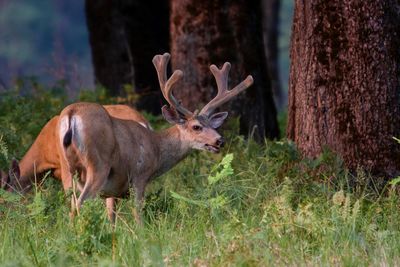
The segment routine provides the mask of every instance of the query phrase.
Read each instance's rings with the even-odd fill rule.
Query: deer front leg
[[[54,169],[52,174],[53,176],[54,177],[61,180],[61,168],[57,168],[55,169]]]
[[[135,219],[135,220],[139,225],[143,225],[142,218],[142,212],[144,204],[144,195],[146,186],[146,182],[143,180],[139,179],[137,181],[136,180],[134,185],[135,191],[135,207],[133,211],[133,215]]]
[[[70,190],[72,190],[72,175],[70,171],[69,167],[66,161],[62,159],[61,158],[60,164],[61,162],[60,173],[61,179],[64,191],[67,195],[71,193]],[[71,219],[73,219],[75,215],[75,209],[76,205],[75,192],[72,192],[71,197],[71,209],[69,215]]]
[[[116,199],[112,197],[108,197],[107,199],[106,197],[106,204],[108,217],[112,225],[115,225],[116,212],[115,207],[116,203]]]

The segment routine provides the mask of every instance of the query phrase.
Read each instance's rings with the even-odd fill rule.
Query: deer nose
[[[216,141],[216,145],[220,147],[223,147],[224,145],[224,138],[222,137],[220,138]]]

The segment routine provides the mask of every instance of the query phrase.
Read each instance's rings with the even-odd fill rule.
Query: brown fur
[[[77,103],[67,106],[61,113],[59,117],[52,120],[45,126],[40,134],[42,138],[34,142],[29,162],[39,159],[36,165],[36,171],[46,168],[51,168],[55,170],[55,175],[61,178],[65,191],[74,186],[72,177],[76,171],[79,175],[78,188],[81,192],[78,199],[72,198],[72,213],[80,208],[85,199],[99,195],[105,196],[109,217],[113,223],[115,217],[115,197],[121,197],[126,195],[132,186],[136,192],[136,204],[141,207],[146,186],[150,180],[162,174],[174,166],[188,154],[191,149],[206,150],[217,154],[223,144],[223,139],[215,129],[221,125],[227,116],[227,112],[222,112],[211,115],[215,109],[250,86],[253,82],[253,78],[249,76],[232,90],[228,90],[228,75],[230,67],[230,63],[225,63],[222,70],[213,65],[209,68],[217,80],[218,94],[199,113],[190,111],[182,106],[180,102],[172,95],[172,86],[184,76],[181,70],[175,70],[171,77],[167,80],[167,65],[170,58],[169,53],[154,56],[153,63],[157,71],[161,90],[165,98],[170,105],[162,108],[163,117],[174,126],[157,133],[146,127],[141,126],[138,122],[125,119],[130,117],[119,116],[117,119],[106,107],[92,103]],[[23,169],[25,174],[31,169]],[[16,173],[20,172],[18,168],[14,168]],[[48,154],[52,159],[44,158]]]
[[[12,186],[18,188],[19,191],[26,192],[30,190],[34,181],[39,180],[44,172],[49,170],[53,170],[53,176],[61,181],[61,168],[60,159],[57,147],[57,141],[58,135],[57,131],[59,116],[55,116],[45,125],[32,145],[19,163],[20,175],[17,181],[13,181]],[[136,110],[126,105],[105,105],[104,107],[110,116],[126,120],[133,120],[141,123],[151,130],[151,127],[145,118]],[[6,174],[2,171],[2,176],[4,181],[7,179]],[[3,189],[6,186],[4,182],[2,185]]]
[[[184,123],[177,124],[167,129],[157,133],[143,127],[133,121],[123,120],[111,117],[101,105],[90,103],[76,103],[67,107],[61,112],[58,127],[59,132],[58,147],[61,158],[61,176],[65,190],[72,186],[72,175],[76,172],[80,173],[80,183],[79,188],[81,192],[77,203],[73,203],[73,207],[79,209],[85,199],[99,195],[107,197],[120,197],[126,195],[132,186],[136,192],[137,203],[140,207],[143,200],[145,188],[149,181],[165,172],[174,166],[188,154],[191,148],[209,150],[207,146],[214,146],[213,152],[218,152],[222,137],[213,129],[203,124],[196,118],[187,119]],[[64,146],[63,139],[68,131],[73,131],[71,143],[68,147]],[[113,203],[106,203],[110,214],[114,214]],[[202,127],[201,131],[192,130],[194,125],[198,125]]]

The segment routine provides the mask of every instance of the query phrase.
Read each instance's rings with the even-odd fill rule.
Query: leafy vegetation
[[[392,266],[398,264],[400,252],[400,202],[396,180],[384,187],[381,182],[361,170],[354,176],[343,167],[340,159],[328,150],[315,160],[302,159],[293,144],[285,140],[269,141],[262,147],[237,135],[236,122],[232,121],[225,130],[227,145],[222,153],[215,155],[204,152],[195,152],[169,172],[152,183],[147,190],[146,203],[143,213],[144,225],[140,226],[135,223],[133,214],[135,205],[133,198],[121,200],[118,205],[118,214],[115,229],[107,220],[103,200],[96,199],[85,202],[80,215],[71,220],[69,216],[69,201],[58,182],[48,174],[43,184],[38,185],[30,195],[23,196],[0,191],[0,263],[6,266],[68,266],[72,265],[125,266],[158,266],[163,265],[192,266],[205,266],[338,265],[343,266],[375,265]],[[15,93],[0,96],[0,167],[5,170],[11,157],[21,158],[44,124],[66,104],[66,100],[57,88],[49,92],[39,89],[31,95],[22,98]],[[101,90],[96,93],[85,93],[81,96],[86,100],[107,101]],[[160,118],[151,118],[153,123],[159,124]]]

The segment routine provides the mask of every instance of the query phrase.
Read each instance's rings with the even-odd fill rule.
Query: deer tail
[[[84,147],[83,140],[83,135],[82,128],[83,126],[81,118],[75,114],[69,113],[61,122],[61,133],[62,143],[65,149],[71,146],[72,142],[81,151],[83,151]]]
[[[63,140],[63,144],[64,148],[66,148],[70,146],[72,142],[72,130],[70,127],[65,134]]]

